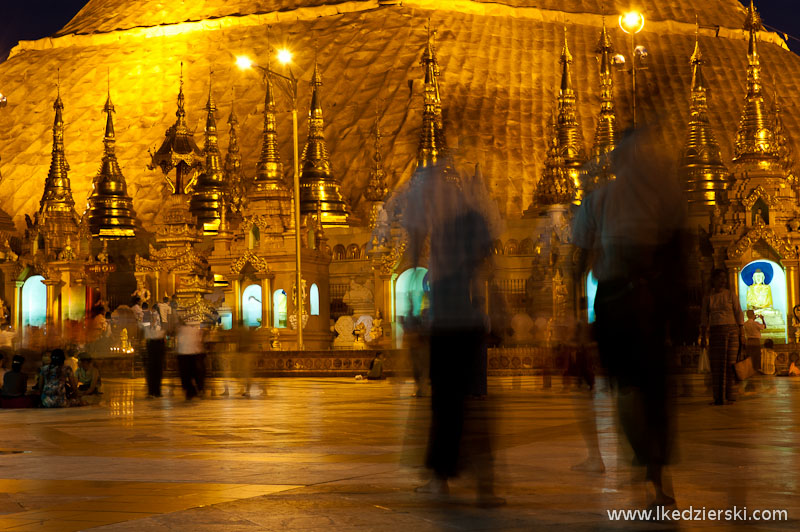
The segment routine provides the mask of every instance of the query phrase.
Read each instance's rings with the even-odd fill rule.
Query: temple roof
[[[600,101],[596,48],[603,3],[611,13],[629,2],[593,0],[503,0],[499,2],[411,0],[388,7],[375,2],[176,1],[168,11],[161,0],[128,0],[93,0],[60,32],[63,36],[22,43],[0,67],[0,83],[10,102],[0,114],[0,205],[22,226],[22,215],[36,212],[50,158],[52,98],[57,68],[61,68],[62,93],[71,95],[64,117],[68,134],[65,147],[76,204],[84,205],[101,152],[102,116],[96,112],[96,102],[104,98],[106,67],[119,90],[114,102],[127,112],[117,118],[117,156],[138,214],[147,228],[163,203],[164,179],[160,171],[147,170],[148,150],[157,148],[174,117],[179,64],[183,60],[188,126],[191,131],[203,132],[208,70],[213,69],[221,95],[235,84],[243,172],[252,178],[260,154],[263,129],[264,87],[257,73],[242,73],[233,66],[233,56],[245,53],[264,64],[267,51],[265,24],[272,24],[272,43],[284,43],[295,52],[294,75],[299,78],[300,144],[304,144],[316,40],[323,79],[331,80],[325,91],[325,133],[334,173],[341,179],[343,196],[355,210],[363,199],[373,164],[369,149],[376,101],[385,100],[381,117],[384,165],[391,189],[410,178],[416,163],[422,112],[423,71],[418,64],[425,46],[427,18],[436,29],[445,125],[456,168],[468,176],[479,162],[487,187],[504,213],[518,217],[530,203],[547,154],[546,125],[558,91],[565,22],[569,39],[578,117],[584,139],[593,138]],[[735,0],[641,0],[648,22],[636,40],[650,51],[649,69],[636,78],[640,93],[636,114],[648,121],[666,113],[664,145],[678,156],[686,138],[692,72],[687,60],[694,49],[695,9],[701,25],[699,41],[708,63],[703,74],[712,97],[709,116],[726,162],[730,160],[746,89],[748,40],[743,30],[744,8]],[[759,51],[766,94],[779,93],[787,131],[800,129],[800,57],[788,51],[775,34],[761,32]],[[282,161],[291,161],[291,121],[285,97],[276,93],[278,138]],[[623,130],[630,122],[630,81],[626,73],[616,72],[615,97],[618,125]],[[625,35],[611,22],[608,34],[618,51],[627,50]],[[108,32],[119,28],[134,28],[107,34],[78,35],[69,32]],[[169,26],[189,19],[201,22]],[[231,111],[223,102],[220,113]]]

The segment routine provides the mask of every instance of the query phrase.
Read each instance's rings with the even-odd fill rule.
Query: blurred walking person
[[[148,390],[148,397],[156,398],[161,396],[161,387],[163,375],[163,370],[165,354],[165,333],[163,324],[160,313],[155,304],[152,309],[147,307],[147,302],[143,306],[143,319],[142,323],[146,346],[146,358],[145,362],[146,378]]]
[[[655,127],[630,132],[612,153],[612,165],[616,178],[587,195],[576,215],[573,227],[573,241],[581,250],[581,266],[590,266],[598,285],[594,306],[599,354],[616,394],[619,421],[635,455],[634,463],[647,466],[646,478],[656,491],[653,505],[671,505],[676,501],[665,490],[663,469],[670,459],[672,421],[668,391],[668,330],[676,334],[680,328],[675,319],[685,314],[685,308],[681,308],[684,278],[684,228],[686,209],[677,181],[663,170],[670,167],[664,156]],[[581,272],[587,272],[589,267],[580,267]]]
[[[738,299],[727,286],[728,275],[725,270],[715,269],[711,275],[711,290],[703,299],[701,314],[701,329],[703,333],[703,343],[708,342],[708,350],[712,376],[713,405],[723,405],[725,400],[733,403],[736,399],[736,383],[732,365],[736,363],[738,354],[744,342],[744,320]]]
[[[479,175],[472,179],[455,179],[450,169],[441,165],[419,170],[412,180],[401,205],[402,222],[409,234],[409,252],[414,266],[419,265],[423,247],[429,238],[430,341],[431,422],[425,466],[432,471],[432,479],[416,491],[443,496],[449,492],[448,481],[467,466],[475,473],[478,485],[478,503],[485,506],[504,504],[504,499],[495,496],[491,440],[492,436],[492,409],[484,402],[481,409],[470,397],[475,394],[482,354],[488,332],[481,302],[472,296],[481,292],[480,268],[491,253],[491,205],[484,199],[488,197]]]
[[[176,354],[181,382],[187,401],[199,395],[203,388],[203,380],[199,373],[199,360],[204,351],[203,340],[203,332],[198,323],[188,323],[181,321],[178,327],[176,338]]]

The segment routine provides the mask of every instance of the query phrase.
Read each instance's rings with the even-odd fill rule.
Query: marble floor
[[[475,505],[475,480],[468,474],[452,483],[450,498],[439,499],[412,491],[427,478],[421,464],[427,423],[428,401],[412,397],[413,385],[403,380],[371,382],[340,378],[292,378],[255,380],[250,398],[241,396],[242,381],[211,380],[208,397],[186,403],[174,381],[167,381],[165,398],[146,399],[143,380],[109,380],[101,405],[59,410],[0,410],[0,529],[18,531],[154,531],[393,530],[503,530],[703,529],[798,530],[800,520],[800,379],[778,378],[776,393],[751,393],[732,406],[710,407],[702,376],[686,377],[678,398],[675,463],[669,469],[678,509],[724,509],[739,508],[788,510],[788,521],[759,522],[709,521],[610,521],[606,510],[646,508],[651,497],[617,432],[612,398],[601,390],[595,398],[601,448],[607,469],[604,474],[578,473],[569,468],[587,456],[578,421],[591,405],[588,396],[554,379],[546,389],[542,377],[490,378],[490,394],[480,407],[495,414],[494,438],[496,491],[508,501],[504,507],[487,509]]]

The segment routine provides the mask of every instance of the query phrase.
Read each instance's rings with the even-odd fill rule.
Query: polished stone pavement
[[[587,454],[575,417],[589,406],[587,395],[553,379],[552,387],[544,388],[542,376],[490,378],[490,397],[481,403],[483,410],[497,412],[495,435],[497,491],[509,504],[488,510],[474,505],[474,482],[468,474],[451,485],[451,498],[441,501],[412,491],[426,477],[419,465],[424,447],[428,402],[412,397],[413,385],[407,381],[360,382],[343,378],[291,378],[255,380],[251,398],[240,396],[242,381],[210,380],[214,395],[187,403],[179,394],[146,400],[143,380],[108,380],[101,405],[59,410],[0,411],[0,530],[85,530],[130,531],[175,530],[240,532],[270,530],[414,530],[536,530],[659,529],[675,527],[676,523],[611,522],[605,510],[645,508],[650,497],[617,434],[612,399],[601,390],[596,399],[601,448],[607,467],[606,474],[585,474],[569,470]],[[796,530],[800,525],[800,423],[796,406],[800,400],[800,379],[777,378],[777,394],[749,394],[732,406],[710,407],[702,377],[690,376],[681,388],[678,412],[677,461],[670,469],[678,507],[788,509],[788,523],[680,522],[680,529]],[[227,381],[231,395],[219,396]]]

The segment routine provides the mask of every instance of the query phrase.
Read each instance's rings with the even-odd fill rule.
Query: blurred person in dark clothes
[[[588,194],[574,218],[573,241],[581,250],[578,269],[584,273],[590,267],[598,283],[594,306],[599,354],[616,394],[620,425],[634,452],[634,463],[647,467],[646,477],[655,490],[654,505],[674,505],[674,498],[664,490],[663,468],[670,461],[672,425],[668,392],[668,356],[669,334],[681,332],[680,317],[685,314],[683,297],[686,206],[676,178],[665,171],[669,167],[655,125],[629,132],[611,155],[616,179]]]
[[[503,504],[504,500],[495,496],[491,439],[493,430],[491,424],[493,412],[490,407],[478,408],[469,397],[476,394],[476,383],[480,378],[476,373],[481,366],[482,351],[488,332],[482,300],[473,296],[484,292],[479,274],[483,264],[491,254],[492,224],[499,218],[493,211],[480,176],[464,179],[454,177],[452,170],[445,170],[441,165],[418,170],[406,190],[400,207],[403,224],[409,235],[408,252],[414,266],[419,265],[425,243],[429,241],[430,323],[431,422],[425,466],[434,473],[430,482],[417,488],[418,492],[446,495],[449,491],[448,481],[468,465],[474,472],[478,483],[478,503],[487,506]]]

